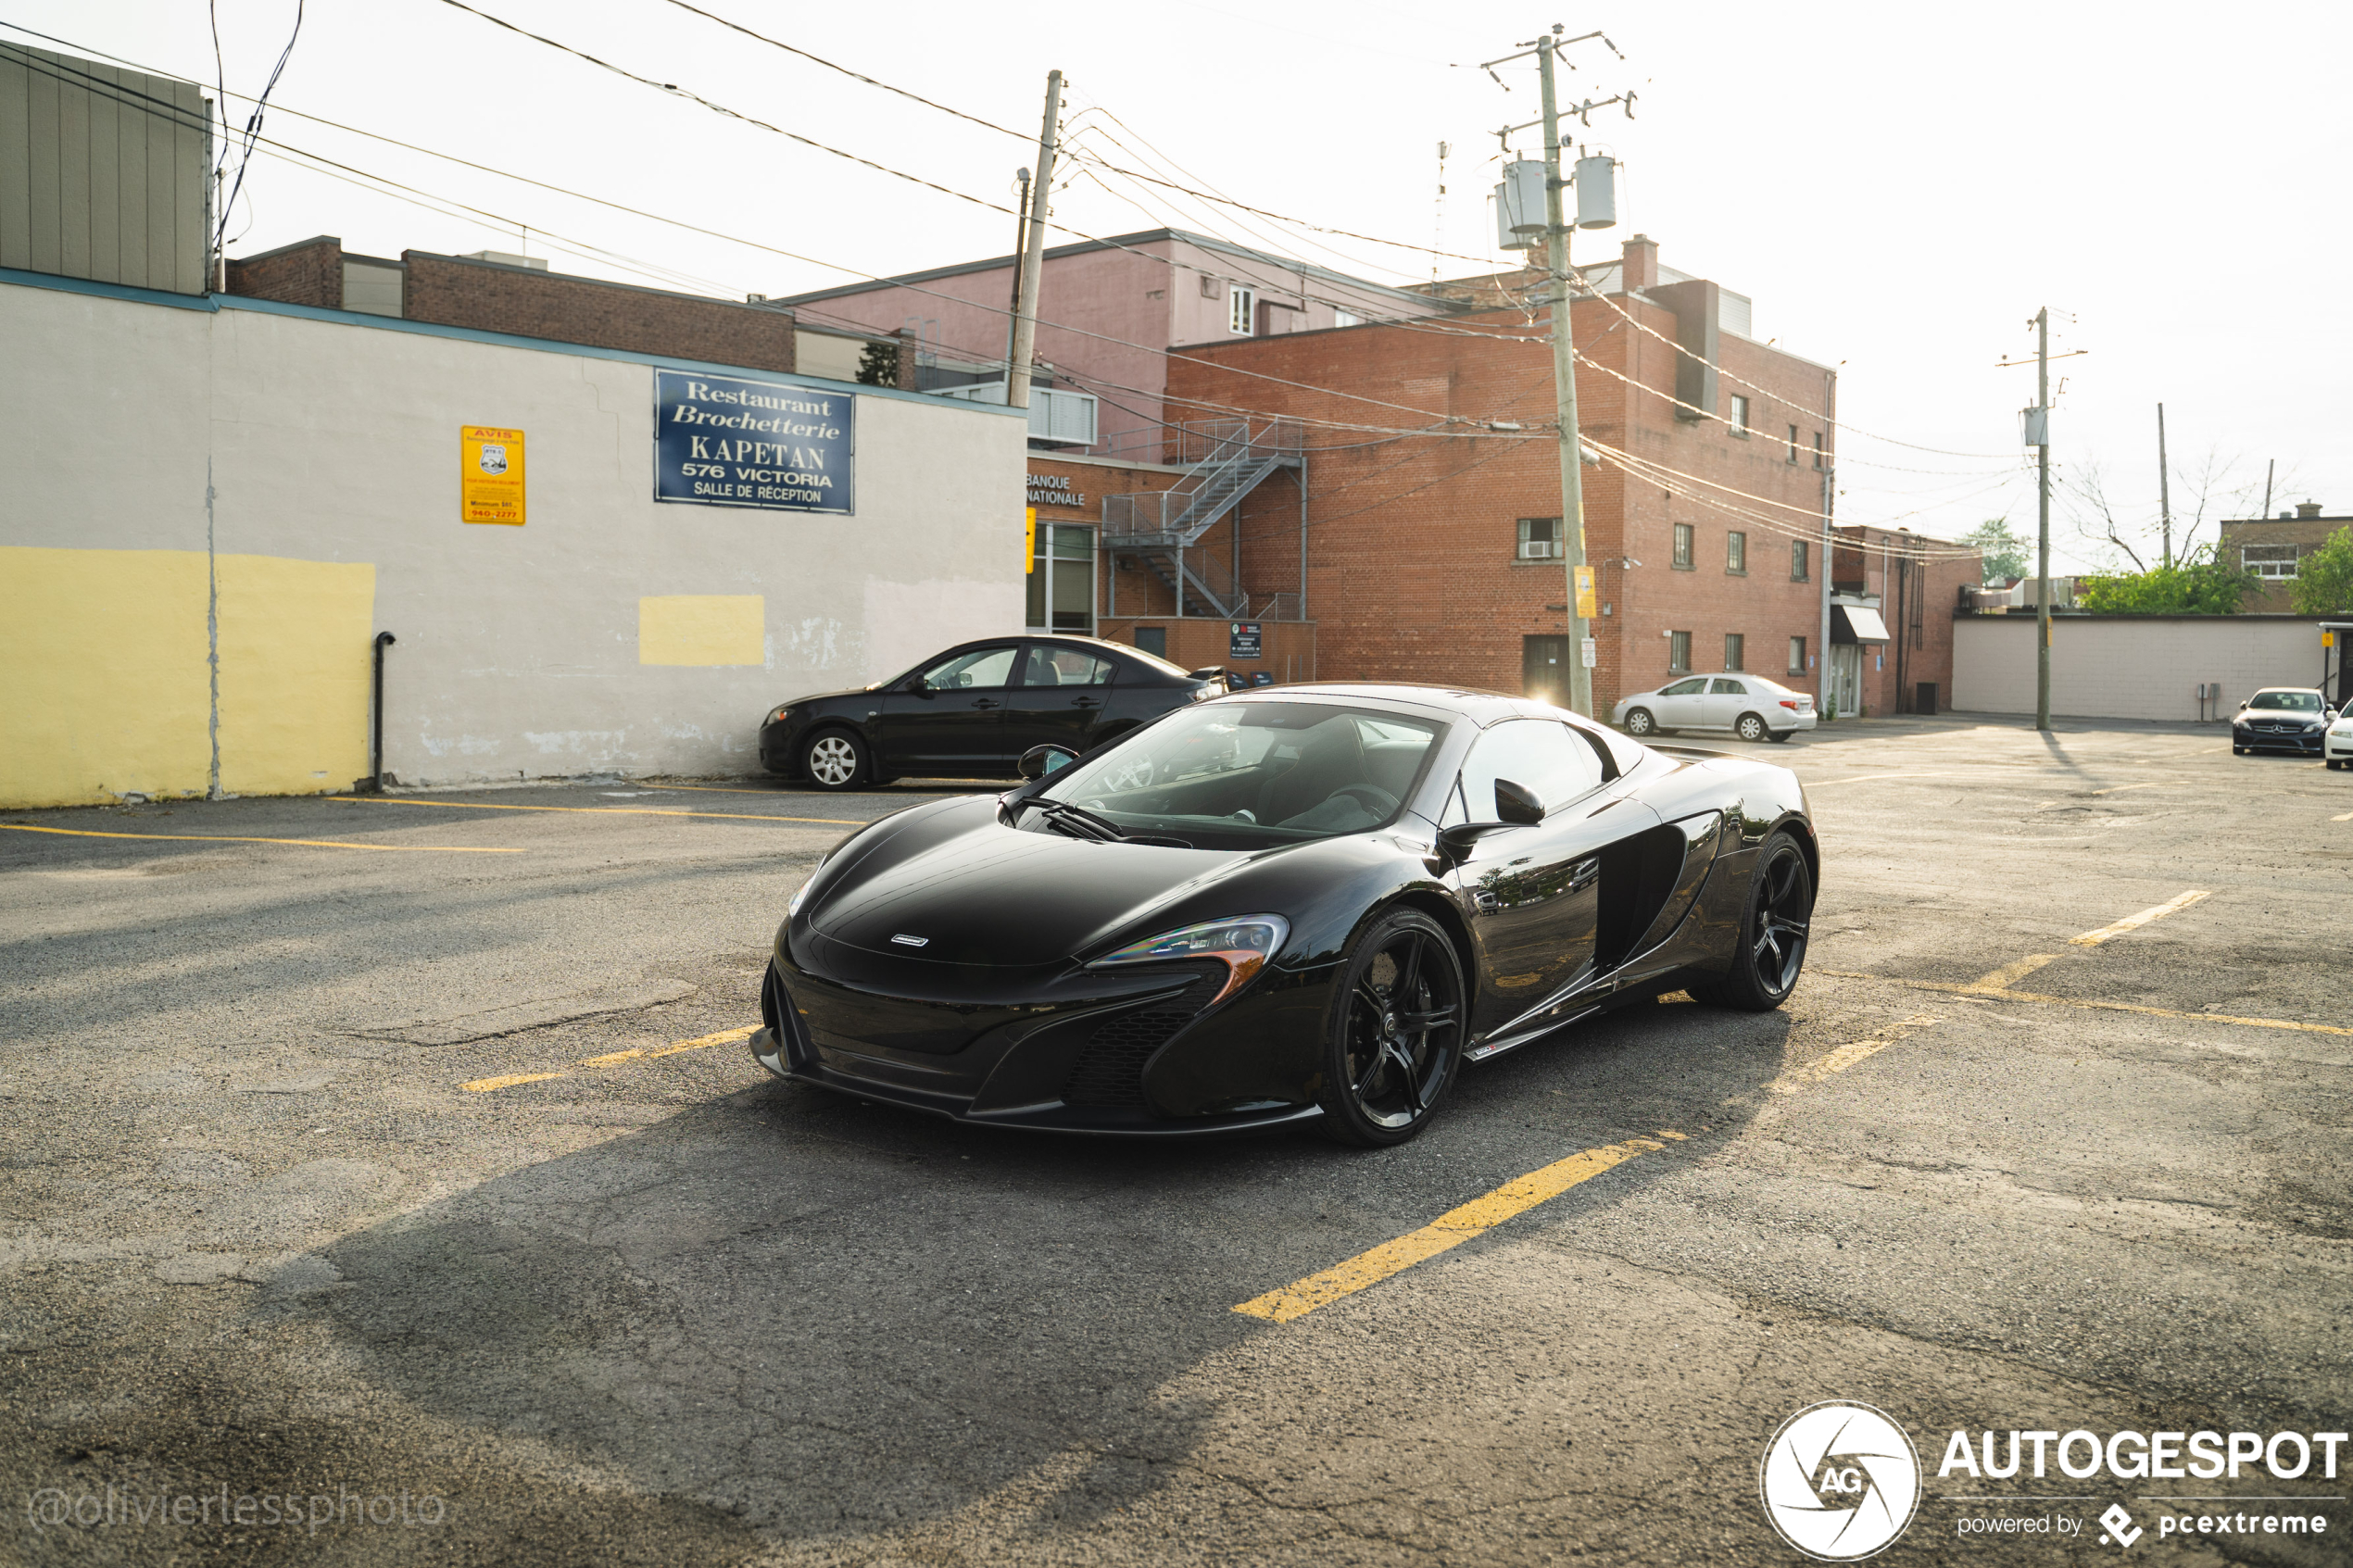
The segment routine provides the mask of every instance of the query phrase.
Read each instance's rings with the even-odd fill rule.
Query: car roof
[[[1519,718],[1554,718],[1582,721],[1571,711],[1534,698],[1513,696],[1475,688],[1412,683],[1354,684],[1334,683],[1251,688],[1215,700],[1222,702],[1303,699],[1397,706],[1467,718],[1482,728],[1506,720]]]
[[[2267,693],[2294,693],[2318,696],[2322,695],[2318,687],[2267,686],[2260,688],[2251,695],[2263,695]]]

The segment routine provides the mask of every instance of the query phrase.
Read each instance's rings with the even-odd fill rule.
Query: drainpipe
[[[372,642],[372,716],[370,776],[361,784],[357,792],[366,794],[382,794],[385,781],[384,759],[384,684],[385,648],[397,641],[393,633],[379,632]]]

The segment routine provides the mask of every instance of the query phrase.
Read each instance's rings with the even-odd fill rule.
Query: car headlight
[[[786,909],[787,921],[796,916],[802,906],[819,872],[843,847],[866,830],[861,827],[820,854],[808,877],[788,899]]]
[[[1281,947],[1288,935],[1288,920],[1277,915],[1266,914],[1238,917],[1189,926],[1129,945],[1089,963],[1087,968],[1097,969],[1139,963],[1213,958],[1227,963],[1229,977],[1211,1002],[1219,1001],[1253,977]]]

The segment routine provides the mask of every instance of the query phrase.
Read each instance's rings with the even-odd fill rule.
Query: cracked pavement
[[[587,1059],[696,1040],[754,1022],[759,968],[785,900],[840,825],[256,799],[0,815],[0,821],[90,833],[308,838],[435,853],[1,834],[0,1448],[12,1554],[32,1563],[1401,1564],[1796,1562],[1758,1504],[1757,1463],[1782,1420],[1826,1398],[1876,1404],[1923,1450],[1926,1500],[1883,1562],[2085,1562],[2119,1554],[2094,1537],[1963,1539],[1936,1461],[1954,1428],[2344,1430],[2353,1411],[2352,1033],[2343,977],[2353,782],[2290,759],[2235,759],[2213,726],[2022,728],[1959,720],[1847,722],[1764,752],[1807,781],[1827,855],[1808,976],[1782,1012],[1734,1016],[1675,998],[1627,1010],[1466,1071],[1440,1123],[1403,1149],[1354,1152],[1293,1134],[1176,1148],[991,1134],[765,1079],[737,1041],[594,1067]],[[1352,1257],[1551,1160],[1663,1129],[1683,1134],[1440,1256],[1283,1325],[1230,1308]],[[435,1499],[440,1522],[203,1523],[42,1523],[34,1496],[106,1497],[195,1494]],[[711,781],[554,785],[416,799],[849,819],[928,797],[912,785],[846,798]],[[2136,1549],[2183,1563],[2347,1562],[2353,1509],[2333,1500],[2330,1537],[2145,1538]],[[2212,896],[2096,947],[2070,939],[2192,889]],[[2059,1482],[2085,1520],[2140,1486]],[[2028,955],[2056,955],[2014,989],[1970,987]],[[562,1073],[478,1093],[467,1082]]]

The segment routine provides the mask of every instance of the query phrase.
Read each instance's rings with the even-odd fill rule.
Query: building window
[[[1336,328],[1346,328],[1360,324],[1364,319],[1353,311],[1335,308],[1334,324]]]
[[[1789,639],[1789,659],[1788,673],[1794,675],[1804,674],[1806,670],[1806,639],[1802,636],[1793,636]]]
[[[1799,427],[1793,423],[1787,426],[1787,462],[1794,467],[1799,461]]]
[[[1692,633],[1685,631],[1669,631],[1669,667],[1671,672],[1688,672],[1691,668]]]
[[[1744,636],[1740,633],[1726,633],[1724,640],[1724,669],[1729,671],[1738,671],[1744,670]]]
[[[1239,335],[1255,335],[1256,301],[1254,290],[1239,285],[1233,285],[1229,292],[1229,332]]]
[[[1802,540],[1793,541],[1791,561],[1791,577],[1793,581],[1804,582],[1810,580],[1810,542]]]
[[[1745,438],[1750,433],[1750,400],[1746,395],[1735,395],[1730,396],[1731,410],[1730,424],[1735,434]]]
[[[2245,571],[2258,578],[2269,581],[2294,580],[2297,577],[2297,546],[2288,545],[2246,546],[2241,548],[2242,565]]]
[[[1678,523],[1673,525],[1673,550],[1672,566],[1678,570],[1692,570],[1693,566],[1693,528],[1692,524]]]
[[[1728,533],[1727,570],[1729,573],[1746,574],[1745,549],[1746,536],[1744,532],[1734,531]]]
[[[1547,560],[1558,558],[1563,555],[1559,519],[1554,518],[1518,519],[1516,558],[1523,560]]]
[[[1818,470],[1822,470],[1825,465],[1825,452],[1823,433],[1816,432],[1812,435],[1813,446],[1813,468]]]

